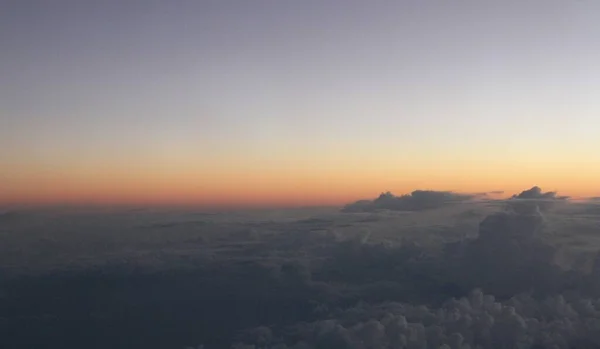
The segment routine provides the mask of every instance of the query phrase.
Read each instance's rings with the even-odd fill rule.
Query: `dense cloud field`
[[[94,209],[10,210],[0,211],[0,347],[5,348],[232,348],[473,348],[600,348],[600,240],[600,200],[575,201],[533,188],[506,200],[494,200],[486,193],[467,195],[444,192],[418,191],[399,197],[387,192],[374,200],[365,200],[340,208],[317,208],[208,213],[189,210],[102,210]]]

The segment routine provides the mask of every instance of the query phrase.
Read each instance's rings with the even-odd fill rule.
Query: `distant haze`
[[[570,196],[599,196],[600,158],[598,91],[600,87],[600,2],[591,0],[423,1],[315,1],[55,1],[7,1],[0,12],[0,203],[186,204],[227,206],[343,204],[388,190],[400,195],[418,189],[473,193],[503,190],[510,194],[535,185]]]

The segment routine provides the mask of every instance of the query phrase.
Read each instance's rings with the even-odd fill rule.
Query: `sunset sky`
[[[330,205],[372,197],[387,189],[400,195],[418,188],[467,192],[505,190],[509,195],[535,185],[571,196],[600,196],[600,2],[596,0],[413,1],[302,0],[112,1],[8,0],[0,8],[0,204],[49,204],[58,203],[228,205]]]

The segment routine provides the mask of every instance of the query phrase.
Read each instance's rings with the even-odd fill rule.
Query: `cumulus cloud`
[[[556,280],[560,277],[561,273],[555,262],[557,249],[543,241],[546,225],[544,218],[541,213],[533,214],[523,214],[511,212],[500,212],[487,216],[480,224],[478,237],[467,243],[458,268],[454,271],[458,278],[462,278],[468,287],[483,287],[497,295],[510,296],[516,293],[531,290],[542,293],[554,291]]]
[[[513,195],[512,198],[515,199],[541,200],[564,200],[569,198],[566,196],[557,196],[557,192],[543,192],[541,188],[537,186],[535,186],[527,190],[525,190],[518,194]]]
[[[338,254],[330,253],[332,264],[316,272],[334,283],[372,285],[358,298],[366,301],[350,308],[334,310],[318,321],[296,324],[280,334],[273,333],[265,343],[264,336],[255,342],[262,348],[422,348],[466,349],[479,348],[594,348],[600,347],[600,302],[596,300],[600,292],[596,278],[600,257],[596,258],[592,275],[563,271],[554,264],[556,250],[543,240],[545,222],[539,211],[532,214],[507,211],[493,213],[480,222],[478,237],[447,245],[446,253],[437,256],[412,243],[396,248],[345,243],[337,247]],[[440,305],[432,297],[417,301],[419,296],[437,295],[446,296],[448,300]],[[377,292],[384,298],[393,302],[376,302]],[[457,284],[453,292],[451,285],[444,286],[448,281]],[[447,297],[452,292],[462,295]]]
[[[373,200],[361,200],[343,207],[343,212],[364,212],[380,210],[414,211],[418,211],[439,208],[451,204],[468,201],[474,199],[477,195],[455,193],[450,191],[416,190],[411,193],[406,195],[396,196],[390,192],[383,193],[377,198]]]
[[[556,192],[545,192],[537,186],[532,187],[532,188],[525,190],[518,194],[513,195],[507,202],[509,208],[516,212],[524,214],[536,214],[536,212],[549,210],[555,206],[558,202],[565,202],[570,197],[566,196],[558,196]]]
[[[377,199],[360,202],[374,210],[382,207],[397,210],[420,211],[404,214],[388,211],[342,215],[338,209],[291,213],[203,216],[201,225],[196,215],[154,213],[144,218],[137,214],[55,219],[51,231],[46,223],[22,231],[10,228],[19,241],[0,234],[0,272],[26,250],[36,252],[21,258],[29,269],[34,263],[48,265],[40,252],[53,256],[61,252],[77,261],[97,253],[124,261],[92,269],[81,264],[81,269],[33,277],[22,282],[15,278],[0,289],[0,308],[12,308],[17,316],[0,312],[0,329],[4,321],[14,328],[7,339],[8,343],[20,343],[25,347],[36,347],[50,325],[61,334],[76,326],[80,308],[94,315],[93,323],[85,323],[84,336],[109,348],[128,342],[127,347],[175,347],[204,344],[206,349],[231,347],[246,348],[471,348],[521,347],[596,348],[600,345],[600,280],[600,257],[596,257],[593,245],[598,225],[596,216],[576,218],[590,223],[586,243],[590,251],[589,269],[564,270],[555,263],[559,250],[548,242],[548,227],[554,227],[554,214],[569,215],[564,224],[574,224],[572,215],[556,209],[545,218],[539,209],[531,211],[505,210],[469,195],[441,192],[418,191],[402,196],[385,193]],[[562,200],[539,189],[498,203],[525,203]],[[585,233],[569,225],[571,236]],[[156,319],[161,319],[161,328],[156,327]],[[425,211],[442,205],[444,209]],[[38,306],[31,309],[32,298]],[[432,243],[432,236],[442,237]]]
[[[449,300],[438,307],[400,303],[388,303],[374,306],[360,305],[338,314],[336,319],[321,320],[310,323],[300,324],[293,330],[296,336],[288,346],[271,338],[270,342],[263,342],[261,348],[312,348],[447,348],[451,349],[494,348],[597,348],[600,344],[600,305],[597,301],[588,299],[568,299],[560,295],[538,300],[524,293],[503,301],[476,288],[468,296]]]

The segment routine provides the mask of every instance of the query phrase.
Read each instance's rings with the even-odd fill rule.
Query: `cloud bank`
[[[345,348],[360,349],[399,348],[405,349],[600,348],[600,242],[598,231],[600,216],[571,214],[576,204],[531,188],[506,200],[488,201],[452,193],[420,191],[400,197],[387,193],[367,204],[413,210],[408,214],[384,211],[365,214],[345,214],[334,208],[327,209],[206,215],[190,212],[132,212],[98,214],[42,215],[35,221],[0,226],[0,328],[8,347],[38,347],[89,348],[114,347],[141,348],[210,348],[297,349]],[[522,211],[512,209],[513,204],[538,202],[564,202],[567,209]],[[571,264],[562,264],[565,248],[573,248],[578,260]]]
[[[359,297],[365,301],[346,309],[332,311],[327,317],[313,322],[299,323],[283,332],[271,331],[267,339],[264,329],[257,329],[257,339],[237,344],[234,348],[310,349],[329,348],[430,348],[456,349],[489,348],[600,348],[600,284],[596,277],[600,272],[600,258],[596,257],[591,275],[562,270],[554,263],[558,250],[544,241],[545,222],[540,212],[533,214],[506,211],[493,213],[481,221],[478,237],[446,245],[442,255],[436,255],[413,244],[390,250],[377,246],[347,247],[333,259],[338,263],[334,270],[346,265],[347,275],[342,280],[364,284],[378,280]],[[448,295],[453,293],[459,295],[440,303],[425,295],[441,294]],[[378,293],[382,299],[399,299],[405,297],[405,301],[373,301]],[[408,282],[415,288],[411,291],[421,293],[408,296],[412,289],[400,286]],[[533,197],[539,198],[542,193],[535,191]]]
[[[454,193],[450,191],[415,190],[411,193],[406,195],[396,196],[390,192],[383,193],[377,198],[373,200],[361,200],[347,205],[343,208],[343,212],[370,212],[378,210],[415,211],[434,209],[442,207],[446,205],[468,201],[474,199],[476,195]]]

